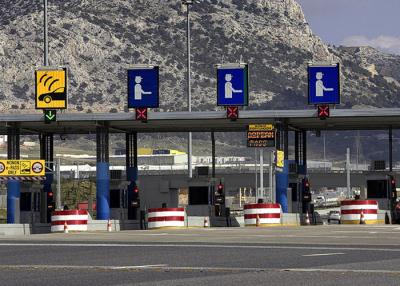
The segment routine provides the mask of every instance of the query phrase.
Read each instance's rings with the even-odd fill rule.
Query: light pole
[[[47,20],[48,12],[48,7],[47,0],[44,0],[44,38],[44,66],[48,66],[49,65],[48,58],[48,18]]]
[[[187,99],[188,111],[191,112],[191,80],[190,82],[191,77],[190,72],[191,74],[190,53],[190,6],[195,2],[192,0],[182,0],[182,5],[186,5],[187,27]],[[192,173],[192,134],[190,131],[188,134],[188,172],[189,178],[192,178],[193,174]]]

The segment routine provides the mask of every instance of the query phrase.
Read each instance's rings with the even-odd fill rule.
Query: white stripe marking
[[[304,257],[309,257],[324,256],[339,255],[343,255],[346,253],[321,253],[319,254],[315,254],[301,255]]]
[[[176,248],[230,248],[253,249],[285,249],[316,250],[337,250],[360,251],[371,251],[394,252],[400,252],[400,248],[373,248],[359,247],[361,248],[353,247],[329,247],[307,246],[285,246],[263,245],[223,245],[213,244],[209,245],[187,244],[121,244],[93,243],[95,244],[85,243],[17,243],[0,243],[0,247],[3,246],[20,246],[43,247],[122,247],[126,248],[129,247],[134,248],[138,247],[142,248],[145,247],[149,248],[153,247]],[[387,247],[392,246],[390,245],[384,245]],[[393,247],[398,245],[392,245]]]

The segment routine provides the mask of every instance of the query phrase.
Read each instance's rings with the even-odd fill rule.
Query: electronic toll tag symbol
[[[59,69],[53,68],[55,69],[41,69],[35,71],[35,103],[36,109],[67,109],[67,72],[66,68]]]

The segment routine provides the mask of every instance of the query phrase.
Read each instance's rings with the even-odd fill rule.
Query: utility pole
[[[44,0],[44,66],[48,66],[49,65],[48,56],[48,5],[47,0]]]
[[[347,196],[349,200],[351,197],[351,193],[350,176],[350,168],[351,170],[350,161],[350,148],[347,148],[346,157],[346,164],[347,182]]]
[[[191,55],[190,48],[190,7],[193,3],[193,1],[191,0],[182,0],[182,5],[186,5],[187,27],[187,99],[188,111],[191,112],[191,63],[190,59]],[[192,169],[192,134],[190,131],[188,134],[188,174],[189,178],[193,178]]]

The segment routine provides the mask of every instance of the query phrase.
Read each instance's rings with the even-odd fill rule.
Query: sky
[[[366,45],[371,46],[383,51],[400,54],[400,0],[296,0],[302,7],[307,20],[313,32],[321,38],[324,42],[335,45],[356,46],[362,46]]]

